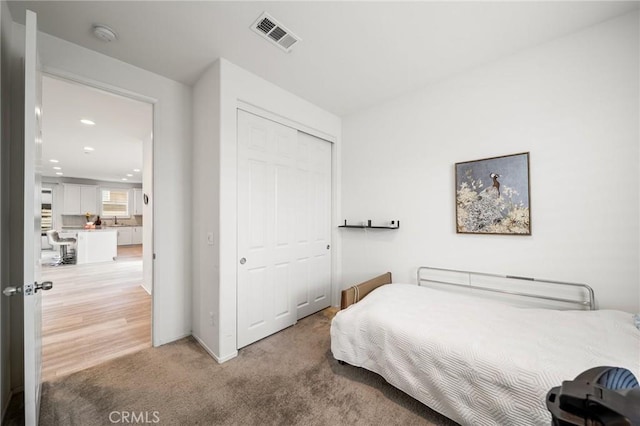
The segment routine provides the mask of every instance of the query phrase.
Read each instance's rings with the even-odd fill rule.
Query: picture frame
[[[531,223],[529,165],[529,152],[520,153],[463,162],[455,163],[456,209],[456,233],[461,234],[524,235],[531,235]]]

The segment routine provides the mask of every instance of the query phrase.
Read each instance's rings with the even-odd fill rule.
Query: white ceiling
[[[70,177],[119,182],[142,183],[142,173],[133,170],[143,168],[143,142],[151,140],[152,126],[152,105],[80,85],[49,77],[43,77],[42,119],[43,145],[42,143],[43,176],[56,176],[56,172],[62,172],[64,177]],[[91,119],[96,125],[81,124],[80,119]],[[91,147],[95,150],[85,153],[84,147]],[[59,161],[52,164],[51,159]],[[59,166],[61,170],[52,169]]]
[[[222,57],[338,115],[343,116],[465,70],[570,33],[638,8],[639,2],[586,1],[552,2],[230,2],[205,1],[28,1],[9,3],[13,19],[23,24],[26,7],[37,12],[40,30],[189,85],[194,83],[203,70],[217,58]],[[64,176],[110,181],[141,182],[141,175],[132,169],[142,169],[142,143],[151,133],[151,105],[47,77],[43,85],[44,176],[55,176],[49,158],[59,159]],[[258,36],[248,28],[265,10],[302,39],[288,55]],[[90,33],[94,23],[105,23],[118,33],[119,39],[111,43],[101,42]],[[78,122],[83,116],[95,120],[97,125],[89,127]],[[92,146],[96,150],[88,155],[83,152],[83,146]]]
[[[190,85],[194,83],[203,70],[218,57],[222,57],[338,115],[346,115],[462,71],[573,32],[638,8],[638,2],[625,1],[459,2],[309,2],[121,1],[27,1],[9,3],[14,21],[23,22],[26,7],[38,13],[40,30],[50,34]],[[303,39],[288,55],[253,33],[249,27],[264,10]],[[103,23],[113,28],[120,36],[117,41],[108,44],[93,37],[91,29],[93,23]]]

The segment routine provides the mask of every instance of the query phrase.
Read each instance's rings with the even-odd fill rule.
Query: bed
[[[392,283],[390,272],[343,291],[341,309],[331,323],[331,350],[336,360],[375,372],[394,386],[442,414],[463,425],[549,425],[551,421],[545,399],[550,389],[592,367],[606,365],[628,368],[636,377],[640,377],[640,332],[632,322],[633,314],[612,310],[596,310],[593,292],[587,285],[423,267],[418,269],[418,284]],[[510,300],[492,300],[475,294],[444,290],[450,286],[485,294],[486,290],[503,298],[535,299],[558,304],[575,304],[587,310],[565,310],[516,305]],[[492,276],[528,285],[536,290],[524,291],[507,282],[488,285]],[[452,271],[449,284],[441,277]],[[550,295],[547,286],[560,289]]]

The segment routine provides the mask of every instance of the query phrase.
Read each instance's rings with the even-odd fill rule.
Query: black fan
[[[572,425],[595,426],[599,425],[614,426],[640,425],[640,386],[635,376],[627,369],[615,367],[595,367],[580,374],[572,381],[564,381],[561,386],[552,388],[547,395],[547,408],[551,412],[554,426],[567,426]]]

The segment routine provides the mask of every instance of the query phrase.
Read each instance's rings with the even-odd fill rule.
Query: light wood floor
[[[114,262],[79,265],[42,266],[42,280],[51,280],[55,284],[51,290],[42,293],[43,319],[42,337],[43,347],[43,380],[51,380],[151,346],[151,297],[142,287],[142,245],[118,247],[118,259]]]

